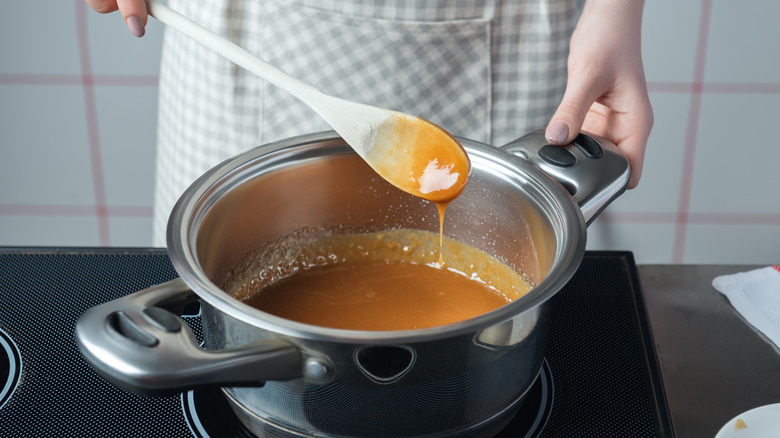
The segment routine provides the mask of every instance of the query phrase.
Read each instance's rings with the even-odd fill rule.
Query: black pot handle
[[[604,208],[625,191],[630,177],[630,167],[628,161],[615,145],[608,140],[586,132],[580,133],[571,144],[561,146],[548,144],[542,128],[500,147],[502,150],[525,159],[538,167],[567,190],[578,204],[588,225],[602,212]]]
[[[185,302],[198,298],[180,278],[89,309],[76,322],[75,337],[81,353],[99,373],[113,384],[142,395],[165,396],[201,386],[262,386],[266,380],[290,380],[303,375],[303,363],[300,351],[292,344],[276,339],[264,340],[234,348],[216,351],[203,349],[198,345],[190,328],[172,309],[181,308]]]

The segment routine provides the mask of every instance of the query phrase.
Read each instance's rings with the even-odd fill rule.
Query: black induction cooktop
[[[57,249],[0,248],[0,431],[0,437],[76,436],[81,437],[252,437],[235,417],[218,389],[204,389],[164,398],[144,398],[114,387],[97,375],[80,356],[73,337],[74,322],[87,308],[177,277],[164,250],[156,249],[81,248]],[[520,412],[497,437],[639,437],[674,436],[633,258],[630,252],[588,252],[572,281],[552,299],[549,344],[542,372],[525,398]],[[199,336],[200,327],[198,303],[188,307],[182,316]]]

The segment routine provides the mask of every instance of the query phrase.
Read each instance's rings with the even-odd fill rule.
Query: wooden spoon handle
[[[261,77],[276,86],[287,91],[308,105],[312,99],[320,98],[323,93],[312,86],[293,77],[249,52],[236,44],[222,37],[164,5],[154,0],[147,0],[147,4],[150,15],[163,23],[187,36],[241,67]]]

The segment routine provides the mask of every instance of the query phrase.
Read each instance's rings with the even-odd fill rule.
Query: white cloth
[[[780,349],[780,266],[772,266],[735,274],[720,276],[715,278],[712,283],[714,288],[722,293],[727,297],[734,307],[752,326],[765,335],[774,343],[776,347]]]
[[[581,0],[313,0],[169,0],[169,6],[296,77],[332,95],[420,116],[442,126],[455,135],[500,146],[526,133],[545,126],[561,99],[565,86],[569,38],[581,10]],[[155,198],[154,244],[164,246],[168,215],[183,191],[200,175],[221,161],[248,149],[277,139],[330,129],[316,114],[293,97],[223,59],[174,31],[165,29],[159,91],[158,145]]]

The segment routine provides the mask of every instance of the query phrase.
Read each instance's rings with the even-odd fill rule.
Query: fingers
[[[627,186],[628,189],[633,189],[637,187],[642,175],[643,166],[645,151],[645,146],[638,144],[641,142],[637,141],[631,144],[625,143],[622,146],[630,165],[631,173],[628,185]]]
[[[631,176],[628,185],[629,189],[636,188],[641,178],[647,142],[654,123],[654,118],[651,106],[649,102],[634,114],[633,125],[626,130],[632,134],[622,139],[616,139],[616,143],[629,161],[631,169]]]
[[[627,96],[626,100],[632,102],[632,107],[617,111],[597,102],[593,104],[583,124],[582,129],[607,139],[616,145],[623,155],[628,159],[631,171],[630,179],[627,188],[632,189],[637,187],[642,175],[643,166],[648,139],[654,123],[654,117],[651,104],[645,93],[638,93]]]
[[[551,144],[570,144],[582,129],[612,141],[629,161],[631,173],[628,189],[636,188],[641,177],[646,145],[654,122],[652,109],[644,82],[640,81],[602,91],[603,84],[589,81],[587,86],[570,81],[562,101],[548,125],[545,136]]]
[[[131,33],[137,37],[142,37],[145,33],[145,27],[148,17],[148,13],[145,1],[143,0],[116,0],[118,7],[122,14]]]
[[[145,33],[145,28],[148,18],[148,11],[144,0],[85,0],[88,5],[96,11],[100,13],[109,13],[118,10],[120,11],[131,33],[137,37],[142,37]]]
[[[102,14],[108,13],[116,11],[118,7],[115,0],[85,0],[88,5],[93,9],[98,12]]]
[[[570,143],[574,139],[581,129],[587,115],[592,105],[603,92],[602,88],[597,84],[590,82],[583,84],[574,82],[574,76],[570,76],[563,99],[554,114],[546,129],[545,136],[548,142],[560,145]],[[576,77],[582,79],[582,77],[578,76]]]

